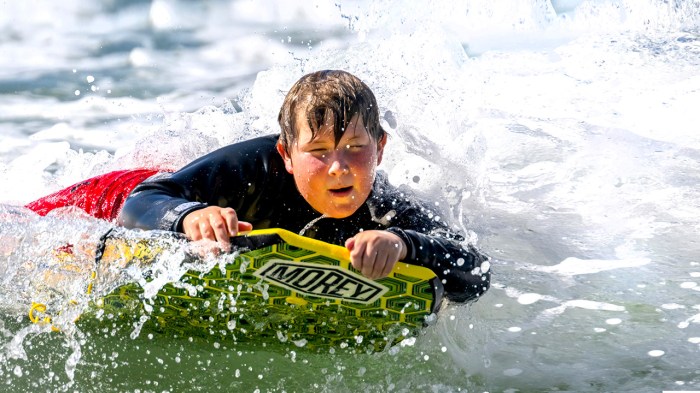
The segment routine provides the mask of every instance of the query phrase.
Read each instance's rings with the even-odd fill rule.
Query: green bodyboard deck
[[[372,347],[379,350],[416,334],[439,308],[443,293],[442,285],[432,271],[423,267],[398,262],[389,276],[375,281],[364,277],[350,263],[347,249],[305,237],[280,229],[256,230],[230,240],[239,253],[233,261],[205,272],[189,271],[177,282],[165,284],[154,298],[144,300],[143,289],[136,282],[121,286],[105,297],[95,305],[106,313],[136,320],[143,315],[149,316],[144,328],[184,336],[202,336],[253,342],[291,342],[311,349],[329,347]],[[136,243],[118,238],[107,238],[100,263],[139,258],[142,265],[154,259],[162,251],[147,242]]]

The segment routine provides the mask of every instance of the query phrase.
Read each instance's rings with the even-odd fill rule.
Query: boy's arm
[[[490,278],[489,258],[478,251],[470,244],[464,247],[457,241],[438,235],[431,235],[422,233],[415,230],[391,227],[386,230],[400,237],[406,246],[406,257],[402,260],[407,263],[423,266],[432,270],[442,282],[447,296],[450,300],[463,302],[477,298],[489,288]]]
[[[182,220],[188,213],[207,207],[205,203],[188,199],[178,180],[172,178],[173,174],[159,174],[154,178],[148,179],[137,186],[125,202],[118,218],[118,224],[128,228],[136,228],[148,230],[154,229],[170,231],[177,231],[182,224]]]
[[[374,194],[368,202],[373,219],[385,226],[385,230],[398,236],[406,246],[406,257],[401,261],[430,268],[443,283],[446,295],[450,300],[462,302],[477,298],[489,288],[490,278],[489,258],[470,244],[463,243],[465,237],[453,231],[432,211],[416,198],[408,188],[398,189],[390,185],[383,174],[378,174]]]
[[[172,174],[164,174],[147,180],[136,187],[125,203],[119,218],[120,224],[130,228],[157,229],[182,232],[184,218],[190,213],[210,206],[227,207],[232,208],[241,220],[248,221],[249,217],[258,214],[256,207],[266,202],[265,189],[280,182],[275,174],[281,170],[272,160],[272,155],[277,154],[273,147],[277,139],[274,135],[250,140],[225,147],[202,157]]]

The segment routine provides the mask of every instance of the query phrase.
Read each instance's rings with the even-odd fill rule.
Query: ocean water
[[[651,392],[700,390],[700,2],[696,0],[599,0],[347,1],[111,0],[91,1],[2,1],[0,15],[0,391],[133,392],[226,391],[259,392],[416,392]],[[447,306],[420,337],[380,353],[314,352],[284,345],[241,344],[140,333],[137,327],[88,329],[72,323],[84,301],[85,269],[55,278],[43,263],[66,240],[89,248],[110,225],[67,210],[42,220],[18,206],[85,178],[116,169],[155,165],[174,169],[224,144],[277,131],[276,116],[287,88],[304,73],[327,68],[345,69],[361,77],[376,93],[384,125],[391,135],[382,166],[393,183],[409,185],[444,211],[444,219],[464,228],[478,247],[492,257],[493,287],[476,304]],[[32,300],[63,307],[58,332],[27,321]],[[90,265],[89,251],[76,265]]]

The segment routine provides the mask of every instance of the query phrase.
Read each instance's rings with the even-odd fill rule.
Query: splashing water
[[[3,314],[23,319],[27,316],[34,322],[14,333],[4,330],[4,335],[12,337],[0,355],[0,362],[14,359],[29,360],[24,348],[29,337],[59,331],[71,352],[65,362],[65,373],[71,381],[82,356],[82,349],[87,337],[76,323],[80,317],[91,309],[116,288],[131,283],[137,283],[143,291],[143,304],[147,314],[153,310],[148,304],[166,284],[178,281],[187,271],[206,272],[217,266],[222,269],[237,256],[236,252],[221,256],[208,251],[216,244],[205,242],[188,243],[183,237],[117,228],[107,222],[90,217],[80,210],[72,208],[56,209],[43,218],[24,208],[0,204],[0,241],[2,245],[0,267],[3,279],[0,288],[5,295],[0,298],[0,310]],[[149,242],[150,247],[157,247],[162,251],[152,259],[134,258],[142,242]],[[122,255],[103,256],[101,249],[115,237],[123,244]],[[142,326],[150,318],[146,313],[128,335],[133,339],[139,336]],[[104,319],[103,310],[98,310],[97,319]]]
[[[270,1],[262,5],[246,1],[192,4],[174,0],[116,3],[54,2],[0,4],[3,58],[0,62],[0,115],[4,128],[0,150],[0,201],[16,205],[97,174],[115,169],[158,165],[174,169],[226,143],[276,131],[277,110],[288,87],[305,72],[323,68],[343,68],[360,76],[377,94],[383,126],[391,135],[382,164],[392,183],[410,186],[445,211],[441,218],[465,230],[493,259],[494,287],[473,306],[447,306],[424,335],[374,355],[310,354],[276,347],[218,344],[200,338],[113,334],[114,330],[79,330],[72,321],[86,303],[117,282],[139,280],[141,269],[104,271],[107,282],[95,282],[93,295],[85,295],[94,262],[90,249],[112,226],[69,211],[41,219],[28,212],[2,207],[0,254],[0,384],[14,391],[45,390],[162,391],[235,389],[253,391],[620,391],[698,390],[700,379],[695,362],[700,343],[700,253],[697,241],[700,223],[698,110],[700,83],[700,3],[696,0],[551,0],[443,2],[346,2],[322,4]],[[46,305],[61,333],[50,333],[50,325],[28,324],[26,314],[37,298]],[[68,242],[76,256],[67,270],[51,261]],[[172,266],[163,261],[164,280]]]
[[[308,223],[300,230],[298,234],[302,236],[311,228],[320,220],[328,217],[324,214],[323,214],[317,218],[314,219]]]

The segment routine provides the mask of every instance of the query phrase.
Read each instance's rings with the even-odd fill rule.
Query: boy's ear
[[[381,163],[383,155],[383,151],[387,141],[387,135],[385,132],[384,134],[377,143],[377,150],[378,148],[377,157],[377,166]]]
[[[293,174],[293,167],[291,157],[279,141],[276,145],[276,148],[278,152],[281,156],[285,164],[285,169],[286,169],[288,173]]]

